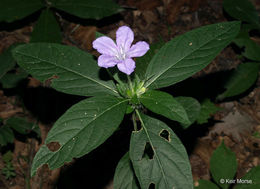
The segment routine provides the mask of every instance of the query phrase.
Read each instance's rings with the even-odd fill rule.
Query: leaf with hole
[[[259,27],[260,27],[258,14],[256,9],[252,3],[250,1],[246,0],[224,0],[223,3],[223,7],[226,12],[231,16],[236,19],[250,23],[258,26]]]
[[[62,35],[60,29],[60,27],[55,17],[50,9],[47,9],[42,11],[40,17],[34,27],[31,36],[30,42],[44,42],[57,43],[61,43],[62,39]]]
[[[240,179],[237,180],[242,181],[240,180],[244,181],[249,181],[249,183],[238,184],[233,188],[238,189],[259,189],[260,187],[260,166],[255,167],[251,168],[249,172],[248,172]],[[253,183],[250,183],[251,182]]]
[[[99,146],[109,137],[114,133],[123,119],[126,109],[127,100],[119,99],[112,96],[100,96],[86,99],[74,105],[63,114],[57,121],[49,132],[44,145],[40,148],[35,157],[32,164],[31,175],[34,175],[39,167],[44,164],[48,164],[50,169],[54,169],[62,166],[66,162],[70,162],[74,158],[80,157],[88,153]],[[61,147],[55,151],[50,151],[46,145],[52,142],[58,142]]]
[[[168,93],[154,90],[148,90],[147,92],[143,94],[140,98],[141,103],[147,108],[155,113],[159,114],[168,118],[172,120],[180,122],[186,124],[190,124],[190,121],[185,110],[179,102],[169,94]]]
[[[0,3],[1,10],[0,13],[0,22],[4,21],[7,22],[13,22],[13,21],[21,19],[28,16],[33,13],[44,7],[44,5],[41,0],[1,0]]]
[[[223,179],[227,179],[232,180],[234,177],[236,173],[237,169],[237,164],[236,157],[235,153],[225,146],[224,142],[222,141],[221,145],[214,151],[210,160],[210,171],[212,176],[214,180],[221,188],[226,189],[229,187],[229,183],[220,183],[220,180]]]
[[[225,22],[206,26],[193,30],[175,38],[164,45],[152,59],[147,68],[146,74],[145,74],[147,81],[144,87],[148,87],[150,89],[160,88],[169,86],[179,82],[191,76],[195,73],[199,71],[209,64],[220,52],[226,46],[235,38],[239,31],[240,27],[240,22]]]
[[[196,121],[200,113],[201,107],[199,102],[195,99],[191,97],[185,97],[179,96],[181,97],[176,97],[175,100],[177,100],[178,103],[182,105],[182,106],[185,110],[187,114],[188,118],[190,122],[189,124],[185,124],[183,123],[181,124],[184,129],[188,128],[190,125]]]
[[[138,182],[135,176],[131,161],[129,157],[129,153],[126,153],[121,159],[118,164],[115,171],[114,180],[113,185],[114,189],[139,189],[137,182]]]
[[[219,189],[219,187],[213,183],[207,180],[200,180],[198,181],[199,185],[194,187],[196,188],[194,189]]]
[[[217,98],[221,100],[225,98],[226,98],[238,95],[244,92],[250,88],[256,81],[258,77],[259,67],[260,69],[260,64],[258,63],[242,63],[244,64],[240,64],[231,74],[227,79],[226,83],[225,84],[226,91],[218,96]]]
[[[118,13],[123,10],[123,9],[118,6],[113,0],[63,0],[48,0],[51,4],[51,6],[63,11],[81,18],[90,19],[100,19]]]
[[[186,150],[181,142],[171,129],[166,125],[162,122],[158,120],[145,115],[141,115],[138,113],[140,121],[142,124],[142,128],[138,131],[133,131],[131,136],[130,147],[130,158],[133,164],[134,169],[137,177],[139,181],[141,188],[147,188],[154,183],[156,189],[167,188],[178,188],[193,189],[193,183],[190,165]]]
[[[32,43],[28,44],[19,46],[13,50],[13,54],[19,65],[34,77],[43,82],[47,83],[51,83],[51,86],[57,90],[65,93],[86,96],[90,96],[109,93],[114,95],[118,94],[112,81],[104,81],[100,79],[100,69],[97,64],[92,55],[89,54],[74,47],[57,44],[45,43]]]

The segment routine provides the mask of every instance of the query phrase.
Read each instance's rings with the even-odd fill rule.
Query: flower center
[[[123,46],[121,44],[118,49],[118,51],[116,55],[116,58],[121,61],[126,59],[127,57],[127,55],[125,51]]]

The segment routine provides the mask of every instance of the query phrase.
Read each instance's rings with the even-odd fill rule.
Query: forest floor
[[[220,22],[227,21],[226,15],[223,14],[222,3],[220,0],[146,0],[118,0],[118,3],[127,10],[113,17],[111,21],[105,20],[104,24],[94,24],[88,23],[81,25],[58,16],[63,33],[63,44],[72,45],[95,54],[95,52],[92,48],[92,41],[94,40],[96,30],[113,38],[118,27],[123,25],[127,25],[131,27],[135,34],[135,41],[144,40],[151,44],[160,41],[168,41],[174,37],[201,26]],[[209,164],[212,153],[223,139],[228,147],[236,154],[238,165],[238,171],[236,177],[240,178],[253,167],[260,165],[260,138],[255,137],[253,133],[260,132],[260,77],[255,85],[245,94],[238,98],[223,102],[217,102],[217,106],[222,107],[222,110],[215,114],[210,122],[187,130],[187,135],[191,135],[195,129],[201,129],[201,133],[194,136],[196,145],[189,152],[190,159],[194,181],[196,186],[198,179],[210,180]],[[23,141],[16,139],[12,147],[14,155],[13,162],[15,169],[16,177],[6,180],[4,176],[0,173],[0,189],[23,189],[29,183],[32,188],[53,189],[61,177],[65,180],[70,174],[66,175],[66,170],[70,170],[78,160],[65,165],[63,168],[51,171],[45,166],[41,168],[36,176],[30,179],[30,166],[34,155],[45,138],[56,118],[52,117],[51,121],[45,123],[40,121],[39,125],[42,133],[41,142],[32,138]],[[31,120],[36,120],[36,114],[21,103],[21,97],[15,96],[12,91],[0,90],[0,117],[5,119],[17,115],[23,116]],[[210,75],[215,74],[234,69],[241,62],[236,53],[230,45],[215,58],[213,62],[200,72],[194,75],[193,78],[204,78]],[[23,27],[8,31],[0,31],[0,52],[17,42],[28,42],[35,22],[32,22]],[[79,182],[86,182],[86,188],[96,189],[102,185],[92,185],[91,182],[100,182],[98,177],[95,181],[91,176],[91,169],[85,168],[89,173],[80,172],[86,175],[87,179],[83,176]],[[103,188],[112,189],[112,180],[114,168],[104,166],[104,169],[111,169],[111,171],[102,171],[109,175],[102,179],[103,184]],[[27,96],[29,92],[35,92],[34,88],[43,87],[41,83],[33,78],[29,78]],[[260,13],[260,1],[254,0],[255,7]],[[0,156],[0,171],[5,164]],[[48,94],[40,91],[38,95]],[[260,42],[260,38],[255,37],[255,40]],[[96,161],[90,158],[91,163]],[[103,158],[99,156],[99,162]],[[38,103],[36,99],[33,103]],[[21,157],[27,157],[26,160]],[[181,134],[185,135],[185,131]],[[121,157],[116,157],[117,160]]]

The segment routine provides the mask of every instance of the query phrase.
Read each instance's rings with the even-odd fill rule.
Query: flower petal
[[[134,71],[135,67],[135,62],[131,59],[125,59],[125,60],[117,64],[118,69],[122,72],[127,74],[128,75],[129,75]]]
[[[123,48],[123,49],[126,53],[129,49],[134,39],[134,34],[132,30],[127,26],[122,26],[117,30],[116,35],[116,41],[117,45],[119,48]]]
[[[114,56],[117,54],[117,47],[113,40],[111,38],[104,36],[102,37],[100,37],[93,41],[93,48],[97,50],[99,53],[107,55]]]
[[[150,48],[149,49],[149,44],[143,41],[140,41],[133,45],[132,46],[127,53],[128,57],[140,57],[144,55]]]
[[[98,65],[99,67],[103,67],[106,68],[115,66],[118,62],[116,58],[112,56],[106,55],[102,55],[98,57]]]

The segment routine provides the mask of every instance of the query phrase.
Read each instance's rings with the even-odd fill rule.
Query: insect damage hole
[[[144,158],[148,159],[146,158],[153,159],[154,153],[154,152],[149,142],[147,142],[145,146],[144,152],[142,158],[142,159]]]
[[[169,131],[168,131],[164,129],[159,133],[159,136],[163,138],[169,142],[170,142],[170,135]]]
[[[152,183],[150,184],[148,189],[155,189],[155,185],[156,184]]]
[[[59,143],[60,142],[51,142],[47,144],[48,149],[53,152],[55,152],[59,150],[61,146]]]

